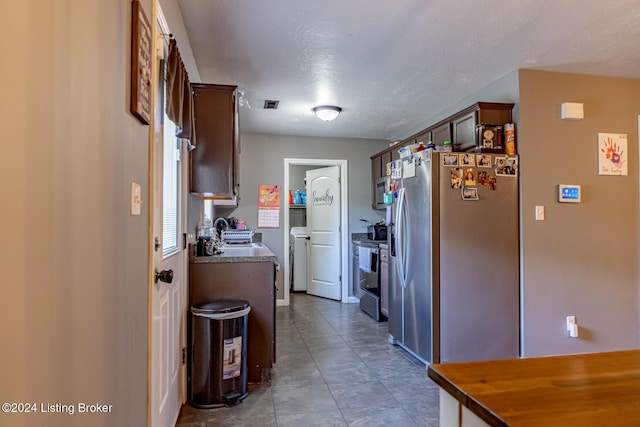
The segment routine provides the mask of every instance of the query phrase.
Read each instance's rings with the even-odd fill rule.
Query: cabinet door
[[[436,146],[443,146],[445,140],[452,140],[450,122],[446,122],[436,127],[431,130],[432,142],[434,142]]]
[[[383,156],[379,155],[371,159],[371,174],[372,180],[375,184],[375,180],[381,176],[382,161],[382,157]]]
[[[401,144],[397,144],[392,148],[390,152],[391,154],[391,161],[396,160],[398,160],[400,157],[398,150],[400,149],[402,145]]]
[[[431,131],[426,131],[422,133],[421,133],[414,138],[413,137],[414,142],[419,144],[421,141],[426,147],[428,144],[432,139],[431,135]]]
[[[204,197],[225,198],[230,199],[237,195],[238,157],[236,86],[201,84],[192,85],[194,93],[194,107],[196,142],[196,149],[190,152],[191,170],[190,191]]]
[[[386,168],[388,163],[391,162],[391,151],[386,151],[388,152],[384,152],[381,156],[381,166],[380,177],[385,177],[387,173],[387,172]]]
[[[389,315],[389,282],[388,259],[388,249],[380,249],[379,253],[380,255],[380,275],[381,309],[381,313],[388,317]]]
[[[476,112],[473,111],[452,120],[453,138],[454,147],[456,151],[473,151],[476,147],[476,135],[475,131],[476,121]]]
[[[489,103],[481,102],[476,105],[477,111],[477,123],[484,124],[503,124],[512,122],[512,110],[515,104],[507,103]]]
[[[263,381],[263,370],[272,368],[275,360],[275,307],[274,266],[273,262],[233,262],[229,263],[215,262],[213,263],[190,263],[189,289],[190,297],[190,305],[218,299],[240,299],[247,300],[251,308],[248,318],[247,366],[248,370],[248,381],[258,383]]]
[[[380,177],[381,163],[381,156],[372,157],[371,162],[371,204],[373,209],[376,209],[376,180]]]

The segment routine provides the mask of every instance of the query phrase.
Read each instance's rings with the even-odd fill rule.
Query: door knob
[[[155,272],[155,276],[154,281],[156,283],[159,281],[170,284],[172,282],[173,276],[173,270],[169,269],[170,270],[163,270],[159,272],[156,268]]]

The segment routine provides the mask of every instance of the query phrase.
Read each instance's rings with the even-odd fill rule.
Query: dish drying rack
[[[234,230],[223,230],[221,236],[222,240],[227,244],[235,244],[252,243],[252,237],[255,231],[251,230],[238,230],[232,229]]]

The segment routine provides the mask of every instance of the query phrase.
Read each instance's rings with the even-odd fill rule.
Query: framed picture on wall
[[[141,6],[140,1],[134,0],[132,3],[132,23],[131,46],[131,100],[130,105],[131,113],[137,117],[144,124],[149,124],[151,115],[151,51],[152,47],[151,28],[148,20]]]
[[[627,149],[627,144],[628,134],[602,133],[598,133],[598,171],[599,175],[606,175],[627,176],[628,172],[627,163],[628,154]]]

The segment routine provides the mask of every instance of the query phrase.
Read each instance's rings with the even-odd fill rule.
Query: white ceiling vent
[[[264,109],[277,109],[278,107],[279,101],[277,100],[265,100],[264,105]]]

